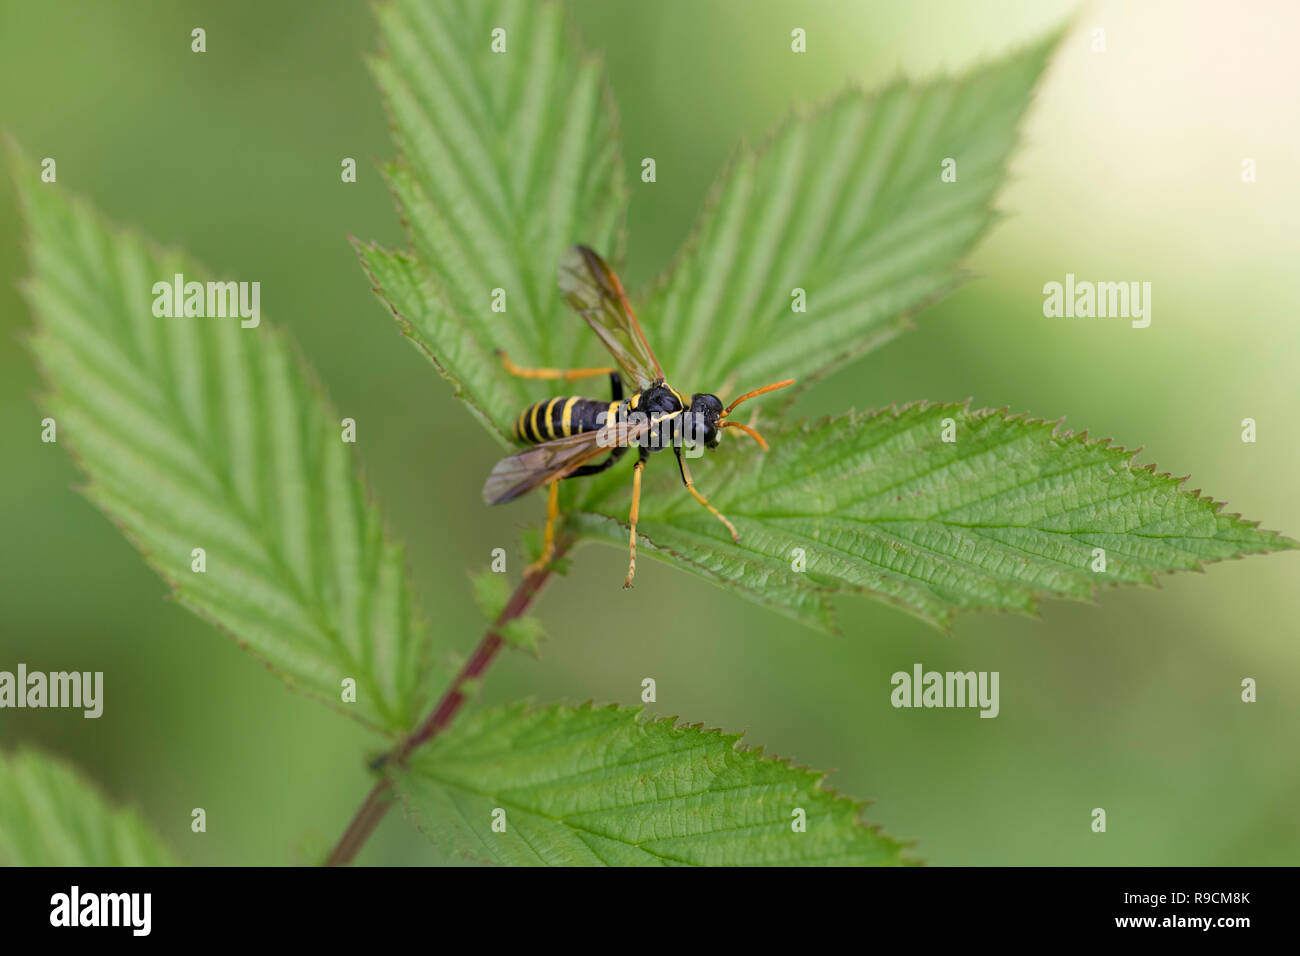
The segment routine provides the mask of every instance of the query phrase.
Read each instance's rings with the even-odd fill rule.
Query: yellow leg
[[[624,583],[624,588],[631,588],[636,566],[636,553],[637,533],[636,529],[639,513],[639,503],[641,487],[641,477],[645,462],[638,460],[634,467],[634,477],[632,502],[630,514],[630,536],[629,540],[630,556],[629,570]]]
[[[679,458],[684,483],[687,489],[695,499],[726,526],[734,541],[738,542],[740,538],[738,531],[732,523],[712,505],[708,501],[695,487],[689,471],[684,460]]]
[[[526,368],[519,366],[512,362],[503,350],[497,350],[496,354],[500,357],[503,367],[508,373],[522,378],[533,379],[559,379],[570,381],[609,374],[613,369],[607,367],[601,368],[584,368],[565,370],[550,368]]]
[[[541,570],[549,564],[554,552],[555,526],[559,517],[558,496],[559,480],[549,483],[547,515],[542,553],[538,561],[528,567],[525,574],[531,574]]]

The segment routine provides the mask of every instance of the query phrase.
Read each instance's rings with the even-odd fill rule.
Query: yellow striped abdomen
[[[513,425],[512,433],[515,440],[522,443],[535,444],[578,433],[595,430],[604,426],[607,420],[616,415],[621,402],[613,402],[577,397],[556,397],[530,405],[521,412]]]

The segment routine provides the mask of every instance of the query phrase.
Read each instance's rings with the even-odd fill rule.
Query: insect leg
[[[650,451],[643,447],[640,452],[640,456],[634,467],[633,493],[630,514],[630,534],[629,538],[630,558],[629,569],[623,585],[625,589],[631,588],[636,566],[636,553],[637,527],[641,486],[641,477]]]
[[[526,575],[542,569],[549,563],[554,553],[555,526],[559,517],[558,496],[558,481],[552,481],[549,485],[548,495],[547,518],[545,527],[543,549],[538,561],[528,567],[525,573]]]
[[[603,472],[611,466],[627,452],[627,446],[615,446],[608,457],[599,463],[583,465],[564,477],[569,478],[586,476]]]
[[[726,526],[734,541],[739,541],[740,537],[738,532],[732,523],[713,506],[708,501],[694,486],[688,469],[682,456],[680,446],[675,445],[674,448],[683,484],[695,499]]]
[[[496,353],[501,360],[503,367],[508,373],[522,378],[533,379],[559,379],[570,381],[607,374],[616,374],[610,367],[571,369],[567,370],[548,368],[526,368],[516,365],[503,350],[497,348]]]

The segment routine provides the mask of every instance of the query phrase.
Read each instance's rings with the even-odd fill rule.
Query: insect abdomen
[[[535,444],[570,435],[602,428],[614,414],[621,403],[576,397],[558,397],[536,403],[524,409],[516,420],[512,430],[516,441]]]

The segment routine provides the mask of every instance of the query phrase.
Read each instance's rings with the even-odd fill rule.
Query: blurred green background
[[[919,328],[811,391],[796,408],[804,416],[923,398],[1010,407],[1113,438],[1268,527],[1300,536],[1297,358],[1300,67],[1288,44],[1300,28],[1293,5],[1258,3],[1227,16],[1215,3],[897,2],[580,2],[569,5],[587,47],[603,51],[617,101],[631,188],[629,286],[646,283],[671,257],[735,142],[758,136],[797,102],[827,97],[849,80],[873,86],[899,71],[924,76],[992,56],[1078,14],[1034,105],[1001,207],[1011,212],[971,258],[977,279],[918,319]],[[883,604],[842,600],[840,637],[815,633],[661,564],[646,562],[631,593],[609,577],[622,555],[592,544],[538,606],[550,634],[540,661],[515,653],[493,667],[482,697],[637,701],[642,677],[657,678],[660,712],[748,733],[748,742],[831,773],[831,786],[874,801],[868,815],[931,864],[1300,864],[1298,722],[1300,715],[1300,554],[1254,557],[1163,580],[1161,589],[1106,592],[1096,605],[1049,602],[1040,619],[965,615],[946,636]],[[260,279],[267,320],[290,328],[344,414],[358,419],[361,453],[442,640],[468,651],[481,630],[465,576],[540,516],[541,499],[494,510],[480,504],[479,487],[498,450],[373,299],[346,235],[403,244],[398,221],[372,162],[392,155],[378,98],[361,60],[377,32],[364,4],[271,2],[2,2],[0,6],[0,122],[31,155],[56,157],[60,184],[161,241],[182,245],[219,273]],[[0,747],[31,740],[74,761],[116,798],[136,803],[188,863],[310,862],[339,835],[369,785],[363,759],[378,743],[347,719],[290,692],[233,643],[164,598],[165,589],[113,527],[73,490],[78,478],[64,447],[40,443],[39,382],[20,338],[31,321],[13,283],[27,271],[11,187],[4,177],[0,236],[0,668],[104,670],[107,702],[99,721],[65,711],[0,711]],[[889,675],[917,661],[929,668],[1001,671],[1001,715],[891,709]],[[1040,288],[1065,275],[1153,282],[1153,325],[1143,331],[1117,321],[1044,319]],[[394,812],[359,858],[368,863],[437,863],[435,851]],[[658,183],[642,187],[634,172],[641,156],[657,157]],[[359,159],[359,183],[339,183],[341,157]],[[1259,679],[1259,703],[1239,702],[1242,677]],[[808,30],[808,54],[788,52],[793,26]],[[1109,833],[1089,831],[1091,808],[1107,808]],[[207,29],[208,53],[189,53],[192,27]],[[189,832],[194,806],[207,808],[208,833]],[[1259,443],[1240,442],[1240,421],[1257,419]],[[1257,160],[1258,183],[1241,183],[1242,158]],[[1107,52],[1091,52],[1093,29],[1106,29]]]

